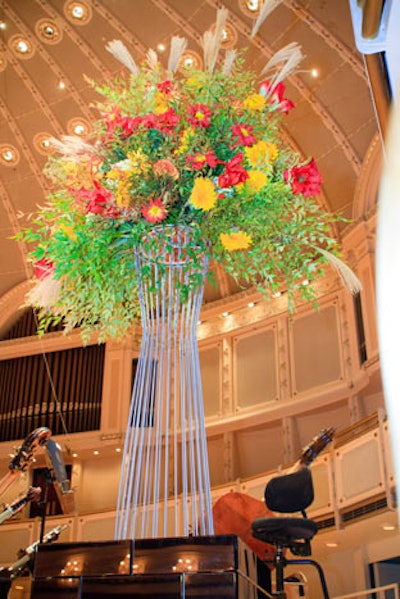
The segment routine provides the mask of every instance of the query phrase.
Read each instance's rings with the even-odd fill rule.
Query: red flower
[[[309,163],[284,170],[284,177],[287,182],[291,184],[291,189],[294,194],[301,194],[305,196],[313,196],[319,194],[321,189],[322,177],[317,167],[314,159],[312,158]]]
[[[210,125],[211,110],[207,106],[203,104],[198,103],[190,106],[187,111],[188,117],[188,122],[194,126],[207,127]]]
[[[157,119],[156,115],[149,113],[143,117],[142,122],[143,126],[150,129],[154,129],[158,128]]]
[[[35,262],[34,267],[33,265],[34,271],[34,275],[38,280],[42,280],[54,272],[54,263],[48,259],[44,257]]]
[[[273,89],[271,84],[268,80],[261,82],[260,89],[260,94],[267,98],[269,104],[276,107],[276,109],[285,114],[287,114],[295,105],[290,99],[284,98],[285,86],[283,82],[278,83]]]
[[[156,128],[160,129],[162,131],[167,131],[175,128],[177,124],[181,121],[179,116],[174,109],[171,108],[163,113],[157,115],[156,120],[157,124]]]
[[[143,121],[142,117],[138,116],[133,118],[126,116],[120,119],[120,125],[122,132],[122,138],[126,138],[132,135],[133,133]]]
[[[218,185],[222,188],[233,186],[246,181],[249,176],[247,172],[242,165],[243,155],[242,153],[237,153],[225,166],[225,172],[219,176],[218,181]]]
[[[216,168],[215,167],[222,162],[216,157],[213,151],[209,151],[204,154],[197,153],[193,155],[188,154],[186,157],[186,163],[189,164],[192,169],[197,171],[200,170],[207,165],[212,168]]]
[[[167,95],[169,95],[171,92],[173,88],[173,82],[170,80],[165,80],[165,81],[158,83],[157,84],[157,89],[161,92]]]
[[[162,203],[161,197],[154,200],[150,200],[149,204],[142,208],[141,212],[144,218],[151,223],[154,224],[158,223],[165,219],[167,215],[167,211],[165,207]]]
[[[111,112],[105,115],[105,119],[106,129],[108,133],[112,134],[115,130],[119,128],[121,119],[120,109],[116,106],[114,106]]]
[[[89,190],[83,188],[77,191],[75,195],[78,200],[84,200],[86,203],[86,212],[103,216],[109,216],[108,211],[112,205],[112,196],[110,191],[99,185],[98,181],[93,181],[94,189]]]
[[[250,125],[249,126],[245,126],[239,123],[237,123],[230,128],[232,132],[237,139],[236,145],[251,146],[256,143],[256,139],[252,133],[254,127]]]

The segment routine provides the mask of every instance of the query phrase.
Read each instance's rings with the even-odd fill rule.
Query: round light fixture
[[[19,34],[10,37],[8,44],[14,53],[18,58],[27,59],[31,58],[34,52],[33,44],[25,37]]]
[[[1,52],[0,55],[0,72],[4,71],[7,65],[7,61],[5,57]]]
[[[55,44],[61,41],[62,37],[62,31],[54,21],[47,19],[41,19],[35,24],[35,29],[36,33],[40,39],[49,44]]]
[[[80,118],[73,118],[67,123],[67,127],[68,133],[72,135],[76,135],[80,137],[85,137],[90,133],[91,129],[89,122],[84,119]]]
[[[189,51],[184,52],[181,58],[180,63],[180,70],[185,70],[189,69],[200,70],[202,69],[202,60],[199,54],[191,50],[187,50]]]
[[[88,23],[92,17],[92,10],[90,6],[85,1],[81,0],[68,0],[64,6],[64,12],[68,19],[75,24],[80,25],[84,25]]]
[[[235,47],[238,39],[238,35],[236,30],[231,24],[226,24],[222,32],[221,48],[225,49],[229,49]],[[215,25],[214,28],[215,31]]]
[[[40,154],[47,156],[53,153],[54,149],[51,144],[50,139],[52,136],[48,133],[41,132],[35,135],[33,139],[33,142],[36,149]]]
[[[13,167],[17,165],[20,159],[18,150],[13,146],[9,144],[0,144],[0,163],[6,166]]]
[[[239,7],[240,9],[244,14],[253,18],[257,17],[260,11],[262,5],[262,1],[260,0],[239,0]]]

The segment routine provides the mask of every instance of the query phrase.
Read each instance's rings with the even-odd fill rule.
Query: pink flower
[[[218,185],[222,188],[233,186],[244,182],[248,179],[249,175],[242,165],[243,154],[240,152],[231,159],[225,166],[225,172],[219,176],[218,181]]]
[[[285,86],[283,82],[278,83],[273,89],[271,84],[268,80],[261,82],[260,89],[260,94],[265,97],[270,105],[277,107],[275,108],[286,115],[295,105],[290,99],[284,98]]]
[[[160,159],[153,164],[153,171],[156,176],[161,177],[166,175],[170,177],[175,180],[179,178],[179,172],[175,165],[167,159]]]
[[[237,139],[236,145],[251,146],[256,143],[256,139],[252,133],[253,129],[252,125],[246,126],[240,123],[237,123],[230,128],[232,132]]]
[[[286,169],[284,172],[284,177],[287,182],[291,184],[291,189],[294,194],[301,194],[307,197],[319,194],[321,189],[322,177],[317,167],[314,159],[312,158],[307,164],[296,166],[290,169]]]
[[[210,125],[211,110],[204,104],[199,103],[189,106],[187,111],[188,117],[188,122],[194,126],[207,127]]]
[[[54,263],[50,260],[44,257],[35,262],[33,266],[34,270],[34,275],[38,280],[42,280],[54,272]]]

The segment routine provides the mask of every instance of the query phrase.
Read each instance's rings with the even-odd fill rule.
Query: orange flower
[[[249,235],[242,231],[234,231],[230,233],[220,233],[220,240],[224,248],[229,251],[233,251],[241,249],[246,249],[252,244],[252,239]]]
[[[175,180],[179,178],[179,172],[177,168],[170,161],[166,159],[160,159],[153,164],[153,171],[156,176],[160,177],[165,175],[169,176]]]
[[[217,193],[214,185],[212,181],[208,178],[199,177],[195,179],[191,195],[189,200],[193,207],[197,209],[202,209],[203,211],[207,211],[211,210],[214,206],[217,200]]]
[[[144,218],[151,223],[154,224],[158,223],[165,219],[167,215],[167,211],[165,207],[162,203],[161,197],[150,201],[148,205],[144,206],[141,211]]]

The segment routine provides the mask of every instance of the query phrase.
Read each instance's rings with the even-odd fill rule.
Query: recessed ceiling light
[[[100,452],[98,450],[94,450],[93,453],[95,455],[99,455]]]
[[[226,24],[222,32],[221,41],[221,48],[226,49],[232,48],[236,45],[238,37],[236,29],[230,24]],[[215,31],[215,25],[214,28]]]
[[[9,39],[8,44],[13,51],[16,56],[21,59],[27,59],[31,57],[34,51],[33,46],[29,39],[24,36],[18,34],[13,36]]]
[[[246,305],[250,308],[251,308],[255,306],[255,302],[250,302]]]
[[[11,167],[16,165],[19,161],[19,154],[16,148],[8,144],[2,144],[0,147],[0,163],[6,166],[10,166]]]
[[[62,38],[62,31],[58,26],[56,22],[49,19],[41,19],[36,23],[35,28],[36,34],[45,42],[50,44],[54,44],[59,42]]]
[[[385,524],[381,526],[384,531],[392,531],[396,530],[396,526],[394,525],[389,524]]]
[[[39,133],[34,136],[33,142],[37,150],[43,155],[49,156],[48,155],[54,152],[54,148],[51,144],[50,139],[52,136],[48,133]]]
[[[326,547],[330,548],[334,548],[338,547],[338,543],[336,542],[326,542]]]
[[[228,317],[230,314],[230,312],[226,311],[227,312],[223,312],[222,315],[224,317]]]
[[[78,457],[78,453],[74,453],[71,455],[75,458]]]
[[[68,0],[64,6],[64,12],[70,21],[76,24],[80,25],[84,25],[90,21],[92,17],[92,11],[90,6],[85,1],[81,0]]]
[[[0,30],[5,30],[7,27],[6,23],[4,21],[0,21]]]
[[[164,52],[166,49],[166,48],[165,44],[161,43],[160,42],[157,46],[157,50],[160,52]]]
[[[247,7],[250,11],[255,12],[259,10],[260,8],[260,4],[259,0],[247,0],[246,5]]]
[[[64,81],[59,81],[58,85],[59,89],[65,89],[66,87],[66,85]]]
[[[310,73],[313,78],[317,78],[319,76],[319,72],[318,69],[314,68],[312,69],[311,69]]]
[[[261,7],[261,0],[239,0],[239,6],[242,12],[248,16],[252,18],[258,17],[257,16]]]
[[[17,44],[16,47],[18,51],[22,53],[26,53],[29,51],[29,47],[28,43],[24,40],[20,40]]]
[[[181,58],[180,63],[180,67],[184,69],[192,69],[201,70],[202,66],[202,61],[199,55],[195,52],[191,50],[187,50],[189,51],[184,52]]]
[[[118,447],[114,450],[118,453],[121,452],[121,448],[119,447]]]
[[[81,137],[85,137],[90,133],[91,129],[91,125],[87,120],[80,117],[70,119],[67,124],[67,129],[69,134],[74,135]]]

